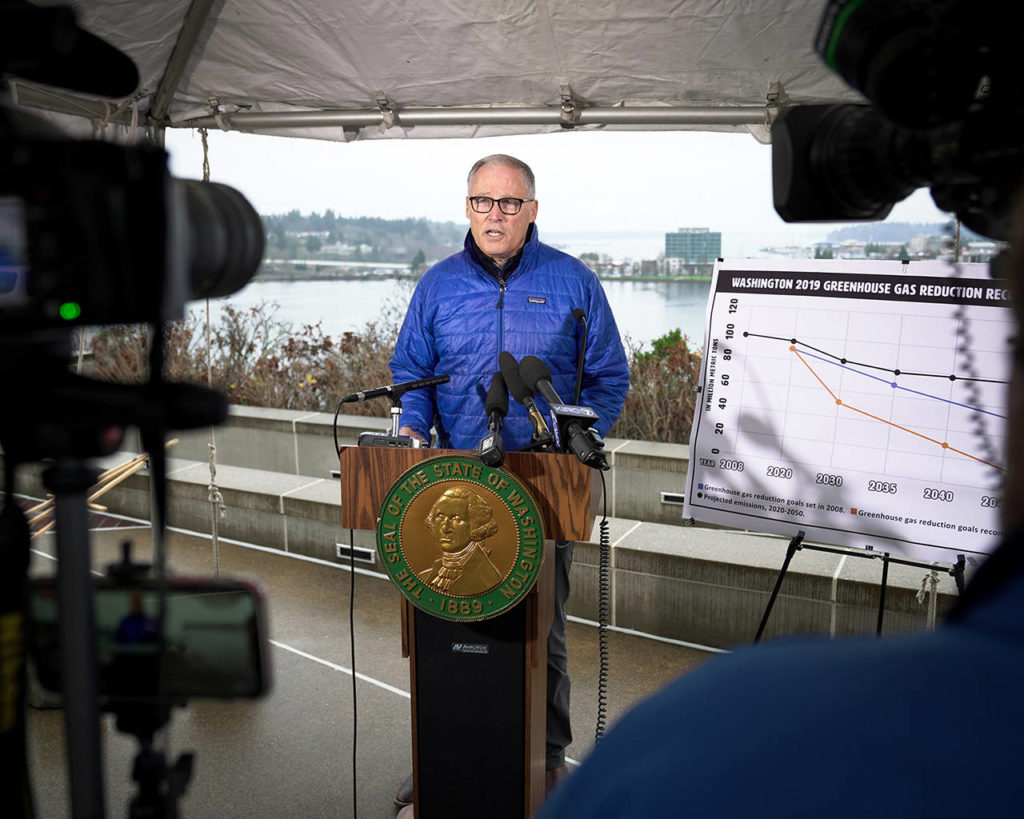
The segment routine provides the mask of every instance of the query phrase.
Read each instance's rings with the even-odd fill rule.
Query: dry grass
[[[224,392],[236,404],[333,413],[342,395],[392,382],[388,365],[397,335],[400,313],[396,306],[386,307],[382,319],[367,324],[361,331],[346,333],[337,340],[325,335],[320,323],[296,328],[276,318],[277,307],[265,303],[246,310],[225,306],[209,332],[210,366],[213,387]],[[610,433],[610,437],[687,444],[697,397],[701,359],[700,349],[691,349],[688,339],[675,330],[652,342],[650,351],[625,339],[631,372],[631,388],[624,410]],[[142,383],[147,369],[147,343],[145,327],[134,325],[105,328],[91,340],[94,362],[90,372],[97,378],[125,383]],[[207,336],[204,318],[194,313],[182,321],[168,325],[165,331],[165,378],[174,381],[207,384]],[[347,404],[346,414],[388,417],[390,408],[386,400]]]

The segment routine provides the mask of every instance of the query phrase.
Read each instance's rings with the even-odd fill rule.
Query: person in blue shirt
[[[604,437],[621,412],[629,386],[628,364],[612,311],[597,276],[579,260],[541,242],[535,222],[538,210],[533,173],[525,163],[503,154],[481,158],[470,170],[466,210],[470,225],[462,251],[444,259],[425,272],[413,294],[390,365],[396,383],[445,374],[452,380],[438,387],[411,391],[404,394],[400,432],[429,442],[433,426],[439,447],[472,450],[487,433],[485,396],[502,350],[519,360],[526,355],[538,356],[548,365],[554,390],[567,402],[573,396],[582,326],[573,313],[580,309],[587,319],[588,331],[579,404],[592,408],[600,416],[593,427]],[[512,402],[502,430],[506,450],[521,449],[530,443],[532,430],[525,408]],[[542,397],[537,400],[542,410],[547,409]]]
[[[599,417],[593,428],[604,437],[621,412],[629,387],[629,370],[621,338],[606,295],[596,275],[579,260],[541,242],[536,225],[538,206],[534,174],[527,164],[511,156],[496,154],[479,159],[469,170],[465,208],[470,225],[462,250],[426,270],[412,297],[390,364],[395,383],[449,374],[450,381],[437,387],[412,391],[403,395],[400,433],[428,442],[433,428],[437,447],[471,450],[488,434],[485,396],[503,350],[519,361],[526,355],[538,356],[548,366],[554,391],[569,402],[575,391],[582,330],[577,311],[582,311],[587,323],[579,404],[593,409]],[[573,543],[557,542],[555,549],[555,615],[548,642],[547,776],[551,785],[566,776],[565,749],[571,741],[565,621]],[[534,431],[524,407],[512,401],[501,434],[509,452],[529,446]],[[401,806],[412,802],[412,777],[402,784],[394,801]],[[548,408],[542,396],[536,398],[542,413]]]

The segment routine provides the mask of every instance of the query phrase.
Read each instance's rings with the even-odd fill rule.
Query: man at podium
[[[535,222],[538,210],[533,171],[523,161],[500,153],[479,159],[470,169],[465,212],[470,224],[463,250],[443,260],[425,272],[411,299],[390,366],[396,382],[447,374],[451,381],[434,388],[411,391],[404,396],[400,433],[428,442],[434,429],[437,447],[473,451],[488,432],[485,396],[503,350],[518,360],[529,354],[547,363],[555,391],[564,398],[574,394],[581,337],[586,336],[579,403],[594,410],[600,417],[593,427],[603,438],[622,411],[629,385],[628,365],[613,313],[596,275],[579,260],[540,242]],[[571,741],[564,604],[568,596],[573,543],[558,542],[555,549],[555,615],[548,641],[547,778],[549,788],[565,775],[565,748]],[[502,435],[507,451],[528,447],[535,432],[525,408],[514,402],[504,420]],[[411,775],[396,794],[396,804],[411,804],[413,792]]]

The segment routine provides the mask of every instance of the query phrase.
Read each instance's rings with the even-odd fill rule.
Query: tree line
[[[261,216],[267,238],[266,258],[318,258],[326,260],[405,262],[412,264],[418,258],[420,263],[440,259],[461,247],[466,228],[453,222],[438,222],[421,218],[389,219],[362,216],[348,217],[336,214],[331,208],[322,213],[314,212],[303,214],[296,209],[283,214]]]

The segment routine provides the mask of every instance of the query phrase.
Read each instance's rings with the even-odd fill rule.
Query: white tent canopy
[[[827,69],[811,48],[824,0],[510,0],[493,3],[444,0],[80,0],[74,3],[82,26],[128,54],[139,68],[140,86],[132,99],[109,101],[14,80],[11,88],[18,103],[102,121],[173,127],[206,127],[328,139],[480,136],[580,128],[750,130],[763,139],[776,104],[856,101],[860,98]]]

